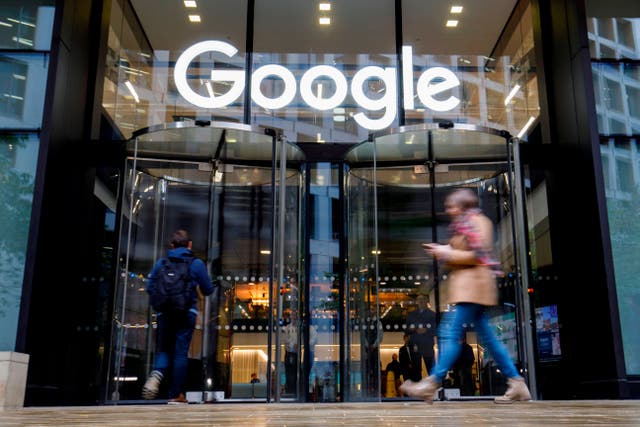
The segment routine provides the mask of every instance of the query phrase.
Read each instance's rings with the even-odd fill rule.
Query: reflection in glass
[[[0,54],[0,128],[27,129],[39,129],[42,125],[42,120],[49,58],[48,54]]]
[[[3,326],[0,330],[0,351],[14,351],[21,297],[28,238],[39,142],[37,135],[25,134],[5,134],[0,136],[0,204],[2,208],[0,212],[0,322]]]
[[[633,375],[640,374],[640,359],[636,356],[640,350],[640,340],[637,333],[636,320],[640,302],[640,290],[637,279],[640,269],[635,256],[640,248],[640,227],[635,219],[640,208],[640,195],[639,191],[640,177],[632,171],[640,164],[638,140],[634,138],[619,139],[603,139],[601,147],[603,170],[607,184],[607,206],[617,292],[620,315],[623,344],[627,374]]]
[[[193,60],[187,71],[187,81],[193,91],[204,97],[220,96],[229,90],[230,82],[211,82],[211,72],[213,68],[225,70],[245,70],[245,36],[247,0],[239,0],[230,8],[225,1],[217,0],[197,3],[203,20],[197,30],[191,27],[195,24],[184,23],[185,28],[176,30],[188,33],[189,37],[173,37],[164,25],[157,25],[157,17],[153,12],[159,7],[170,16],[181,15],[185,12],[181,2],[162,2],[160,7],[156,0],[139,0],[134,2],[112,2],[102,105],[123,137],[128,139],[135,130],[159,124],[180,121],[208,120],[212,121],[243,122],[243,96],[239,97],[227,107],[214,109],[196,107],[185,100],[176,89],[173,72],[176,60],[192,44],[206,40],[221,40],[233,45],[239,52],[230,58],[221,53],[204,53]],[[149,44],[150,39],[156,41],[153,46]]]
[[[0,48],[5,49],[28,50],[36,50],[45,51],[50,49],[55,8],[53,6],[55,2],[52,0],[27,0],[16,2],[10,0],[2,5],[0,5]]]
[[[254,72],[266,64],[278,64],[285,67],[292,73],[296,83],[296,94],[285,107],[274,109],[264,107],[252,101],[252,122],[282,130],[288,140],[302,142],[357,142],[367,139],[368,132],[354,120],[354,115],[361,113],[373,120],[381,120],[387,113],[394,117],[385,127],[397,126],[397,98],[386,84],[396,86],[395,79],[386,82],[377,77],[366,79],[361,86],[365,97],[385,104],[379,111],[370,111],[358,106],[353,96],[352,80],[357,71],[367,66],[388,67],[397,68],[394,40],[394,14],[393,1],[351,0],[342,4],[329,13],[337,15],[326,28],[318,23],[319,16],[324,14],[318,11],[317,3],[286,0],[260,0],[256,2],[253,65]],[[311,108],[301,94],[302,76],[309,68],[321,65],[332,67],[345,76],[349,89],[342,100],[330,108],[323,110]],[[336,94],[335,81],[323,74],[310,82],[310,95],[319,100],[327,100]],[[261,83],[259,91],[267,98],[278,98],[284,93],[284,80],[274,76],[267,76]],[[304,34],[304,37],[292,37],[291,34]]]

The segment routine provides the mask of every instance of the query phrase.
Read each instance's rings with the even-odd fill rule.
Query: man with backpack
[[[172,371],[172,380],[169,390],[169,404],[184,404],[188,403],[183,390],[187,372],[188,352],[198,314],[197,305],[198,296],[197,287],[204,296],[212,294],[214,289],[205,264],[202,260],[194,258],[192,251],[192,243],[186,230],[177,230],[173,234],[167,256],[157,261],[148,277],[146,289],[150,297],[150,302],[157,314],[157,328],[156,332],[157,348],[154,368],[143,387],[142,394],[144,399],[154,399],[158,394],[160,383],[171,367]]]

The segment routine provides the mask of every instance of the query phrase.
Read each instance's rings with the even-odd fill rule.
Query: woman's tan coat
[[[450,304],[462,302],[469,302],[487,306],[496,305],[498,297],[494,273],[489,266],[479,265],[473,251],[468,250],[466,239],[463,235],[453,235],[449,242],[452,249],[447,260],[447,265],[450,270],[448,281],[448,295],[446,299]],[[493,226],[490,219],[482,214],[472,215],[471,220],[479,232],[487,250],[491,250],[492,246]]]

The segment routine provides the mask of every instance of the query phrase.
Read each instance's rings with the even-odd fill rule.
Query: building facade
[[[3,211],[0,268],[0,350],[30,355],[25,405],[112,404],[136,402],[153,362],[156,318],[144,290],[148,271],[165,252],[171,231],[185,227],[192,234],[195,255],[206,261],[217,290],[200,301],[200,314],[190,352],[188,387],[191,398],[269,401],[375,401],[400,398],[391,361],[416,334],[437,335],[438,322],[456,307],[447,303],[447,269],[427,257],[419,244],[448,238],[443,198],[455,187],[472,187],[495,226],[495,253],[504,274],[497,277],[500,303],[489,311],[492,322],[537,399],[638,397],[640,335],[632,322],[640,294],[634,258],[640,239],[636,218],[640,169],[637,146],[640,118],[640,6],[615,1],[553,2],[502,0],[476,3],[412,0],[338,1],[244,0],[240,1],[44,0],[15,2],[0,7],[0,138]],[[446,398],[481,398],[503,393],[504,379],[470,325],[465,337],[474,355],[471,386],[462,387],[454,370],[445,385]],[[411,323],[428,301],[436,317],[434,324]],[[249,383],[253,372],[261,382]]]

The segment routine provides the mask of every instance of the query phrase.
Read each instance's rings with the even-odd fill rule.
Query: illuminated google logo
[[[361,111],[352,117],[362,127],[369,130],[380,130],[392,125],[397,113],[397,76],[395,67],[366,66],[356,72],[349,85],[344,74],[335,67],[327,65],[313,66],[302,74],[299,85],[300,94],[305,103],[314,109],[324,111],[338,107],[345,100],[349,89],[356,104],[365,110],[376,111],[385,110],[384,116],[373,120]],[[179,93],[190,103],[198,107],[214,109],[227,106],[240,97],[245,87],[245,71],[211,69],[211,82],[232,82],[231,88],[225,93],[218,96],[203,96],[195,92],[187,83],[187,70],[191,62],[198,56],[207,52],[220,52],[231,58],[237,53],[237,48],[225,42],[210,40],[197,43],[185,50],[177,60],[174,71],[174,80]],[[293,73],[282,65],[268,64],[258,68],[251,74],[251,98],[259,106],[272,110],[283,108],[290,104],[296,96],[298,84]],[[418,79],[415,90],[421,103],[430,110],[441,112],[453,110],[460,102],[459,98],[452,95],[443,100],[434,97],[460,85],[460,81],[452,71],[442,67],[433,67],[424,71]],[[411,46],[403,46],[402,52],[403,62],[403,105],[406,110],[414,110],[414,96],[412,50]],[[272,98],[265,96],[261,89],[261,83],[267,76],[275,76],[284,82],[284,90],[279,96]],[[335,92],[329,97],[325,98],[313,92],[312,87],[313,82],[320,77],[331,79],[335,85]],[[373,99],[364,94],[363,85],[368,79],[380,79],[385,85],[385,94],[379,98]]]

